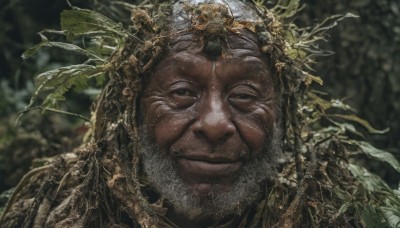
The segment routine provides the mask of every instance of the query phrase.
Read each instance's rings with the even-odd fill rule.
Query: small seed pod
[[[222,53],[222,47],[221,40],[219,36],[212,36],[207,38],[205,44],[203,48],[203,53],[204,53],[212,57],[216,57],[215,58],[221,55]]]
[[[264,32],[259,32],[258,34],[258,38],[259,42],[263,44],[270,43],[271,41],[272,36],[271,35],[268,31],[262,31]]]

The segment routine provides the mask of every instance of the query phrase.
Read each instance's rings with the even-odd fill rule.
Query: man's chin
[[[185,183],[185,186],[186,184],[188,190],[192,196],[200,199],[211,198],[209,197],[214,196],[217,194],[226,194],[233,190],[233,184],[219,184],[211,183],[213,184],[207,183],[195,183],[189,184]]]
[[[259,193],[259,188],[253,189],[252,193],[248,192],[245,194],[249,202],[245,203],[243,200],[243,196],[234,191],[241,191],[241,189],[235,189],[234,184],[229,185],[223,184],[219,184],[199,183],[197,184],[184,184],[186,187],[186,197],[184,193],[182,196],[190,199],[191,200],[176,202],[178,201],[171,202],[171,205],[174,209],[175,213],[185,217],[190,220],[196,220],[198,221],[211,219],[212,220],[224,218],[234,215],[240,215],[251,203],[255,201]],[[241,200],[236,199],[241,197]]]

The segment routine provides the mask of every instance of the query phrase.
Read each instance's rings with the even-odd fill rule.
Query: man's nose
[[[223,142],[236,133],[236,127],[232,121],[230,111],[228,105],[222,98],[215,97],[211,97],[202,106],[199,111],[199,116],[197,120],[193,125],[193,130],[197,135],[201,135],[210,141],[215,144]]]

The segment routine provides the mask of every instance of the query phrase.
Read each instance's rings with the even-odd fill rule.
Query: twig
[[[55,194],[51,198],[52,201],[56,201],[55,200],[60,190],[64,185],[70,176],[71,174],[71,172],[67,172],[63,177],[61,180],[59,185],[57,189]]]
[[[25,110],[18,113],[18,116],[15,125],[18,125],[19,121],[22,116],[23,115],[28,112],[32,110],[37,109],[49,111],[61,114],[77,117],[82,119],[88,122],[90,122],[92,121],[88,118],[82,115],[75,113],[73,113],[61,110],[46,107],[38,106],[37,107],[33,107]]]
[[[9,210],[16,199],[17,194],[21,191],[23,187],[25,187],[28,182],[32,176],[33,176],[36,174],[46,170],[53,166],[51,165],[46,165],[48,166],[44,166],[33,169],[24,175],[21,180],[18,184],[15,190],[12,195],[8,201],[4,210],[0,218],[0,226],[3,222],[3,220],[5,216]]]
[[[289,228],[296,227],[296,219],[300,219],[302,217],[297,213],[301,213],[302,209],[301,208],[304,203],[304,199],[307,190],[310,186],[309,180],[314,180],[314,175],[316,171],[317,166],[317,162],[315,150],[312,148],[308,148],[310,162],[306,170],[304,178],[301,181],[298,186],[299,186],[295,197],[282,217],[279,227]]]
[[[297,95],[293,94],[290,97],[290,105],[291,119],[291,123],[294,135],[294,150],[296,169],[297,179],[297,183],[299,184],[303,177],[301,163],[302,165],[301,158],[301,142],[300,127],[301,127],[298,120],[297,109],[297,101],[296,96]]]

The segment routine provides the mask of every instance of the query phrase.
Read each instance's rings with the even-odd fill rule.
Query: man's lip
[[[197,158],[191,157],[189,158],[183,157],[176,160],[180,173],[184,179],[189,182],[196,181],[204,182],[214,181],[221,182],[230,181],[236,178],[239,174],[243,163],[239,160],[235,161],[231,159],[219,157],[219,158],[201,157],[203,158],[195,157]]]
[[[230,157],[217,156],[199,155],[182,155],[177,158],[193,161],[203,162],[208,163],[219,164],[223,164],[234,163],[239,162],[239,159],[229,158]]]

